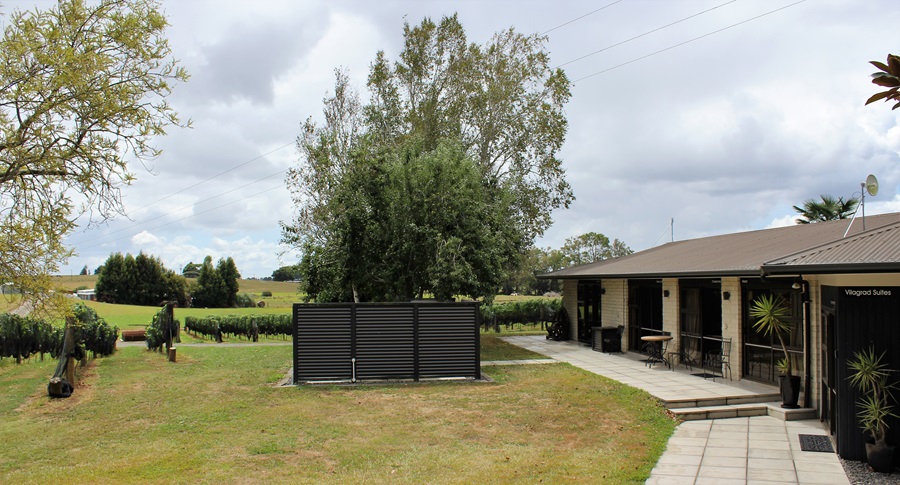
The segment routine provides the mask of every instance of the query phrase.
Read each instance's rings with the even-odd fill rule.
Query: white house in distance
[[[891,368],[900,370],[900,212],[853,220],[841,220],[722,235],[668,243],[624,257],[574,267],[540,276],[563,281],[563,303],[570,316],[571,336],[589,344],[592,327],[625,325],[622,348],[630,352],[641,352],[643,336],[669,333],[673,338],[669,345],[702,365],[704,355],[721,350],[729,338],[732,377],[777,385],[775,362],[783,353],[777,341],[754,332],[748,308],[760,294],[780,294],[790,303],[792,330],[788,344],[795,372],[802,376],[801,406],[814,408],[835,442],[839,454],[846,459],[865,460],[864,437],[856,416],[857,391],[849,385],[847,362],[855,352],[874,346],[877,353],[885,352]],[[900,444],[900,420],[893,419],[889,443]]]

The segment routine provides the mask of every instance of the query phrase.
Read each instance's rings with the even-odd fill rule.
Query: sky
[[[182,117],[192,119],[192,129],[173,128],[155,143],[164,153],[148,165],[134,164],[135,182],[123,190],[127,215],[92,229],[83,223],[66,241],[77,253],[61,271],[75,275],[86,265],[91,272],[113,252],[157,255],[167,267],[178,271],[189,262],[232,257],[243,277],[267,277],[278,267],[297,263],[300,254],[280,244],[280,222],[290,220],[294,211],[283,177],[300,159],[294,142],[305,119],[322,120],[322,100],[333,87],[335,68],[347,69],[354,87],[365,96],[367,71],[379,49],[395,61],[403,43],[402,26],[457,13],[471,43],[486,43],[494,33],[511,27],[520,32],[545,34],[552,65],[562,67],[573,82],[571,100],[564,109],[570,126],[560,157],[577,200],[569,208],[553,211],[553,224],[535,245],[558,248],[570,237],[593,231],[621,240],[637,252],[669,241],[793,224],[794,206],[825,193],[846,198],[860,195],[860,185],[870,173],[879,178],[879,194],[866,197],[865,214],[900,211],[900,112],[882,102],[864,107],[865,99],[881,89],[870,82],[871,60],[884,61],[888,53],[900,53],[900,9],[895,0],[798,0],[404,1],[291,1],[163,0],[162,7],[170,24],[167,33],[174,55],[192,76],[188,82],[176,86],[169,100]],[[48,1],[7,0],[0,12],[51,5]]]

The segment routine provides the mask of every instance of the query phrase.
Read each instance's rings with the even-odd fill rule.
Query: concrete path
[[[685,421],[678,426],[647,482],[651,484],[801,484],[850,484],[836,453],[801,451],[798,434],[827,435],[817,419],[786,421],[769,415],[724,419]],[[503,338],[508,342],[569,364],[644,390],[665,402],[678,403],[693,399],[700,401],[721,398],[752,399],[778,392],[772,387],[746,381],[711,380],[692,375],[688,372],[673,372],[664,365],[646,366],[639,354],[603,354],[576,342],[553,342],[542,336],[519,336]]]

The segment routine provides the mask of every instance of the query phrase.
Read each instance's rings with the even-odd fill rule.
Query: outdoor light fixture
[[[730,292],[726,291],[724,291],[722,295],[723,295],[723,300],[729,300],[731,295],[730,296]]]
[[[601,288],[600,291],[601,295],[605,294],[606,293],[606,289],[605,288]]]
[[[670,293],[669,290],[664,290],[663,295],[665,297],[669,297]]]
[[[801,287],[802,287],[800,282],[794,282],[792,285],[792,289],[797,290],[801,289]]]

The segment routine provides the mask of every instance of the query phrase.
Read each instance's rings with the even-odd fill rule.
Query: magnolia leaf
[[[872,73],[872,83],[882,86],[887,87],[900,87],[900,78],[896,77],[889,74],[881,73]]]
[[[896,76],[900,76],[900,56],[892,55],[888,55],[887,59],[888,61],[889,68],[887,71]]]
[[[865,104],[867,105],[871,103],[882,99],[886,97],[890,96],[891,92],[889,91],[884,91],[876,94],[872,96],[867,100]]]
[[[871,64],[885,72],[890,72],[890,70],[888,66],[878,61],[870,61]],[[881,73],[877,73],[875,74],[879,74]],[[873,76],[875,75],[874,73]]]

